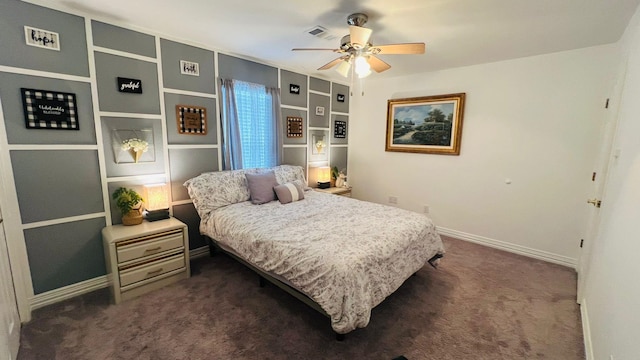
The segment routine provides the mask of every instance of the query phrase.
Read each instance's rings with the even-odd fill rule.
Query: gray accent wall
[[[306,108],[307,104],[307,76],[300,74],[284,70],[281,70],[281,104]],[[290,84],[298,85],[300,90],[298,94],[292,93],[290,91]]]
[[[344,85],[333,83],[332,88],[331,111],[344,113],[348,113],[349,111],[350,92],[348,87]],[[337,99],[338,94],[341,94],[345,96],[345,102],[338,102]]]
[[[189,225],[189,248],[195,249],[206,245],[199,233],[199,217],[183,185],[184,181],[203,172],[219,170],[220,135],[216,75],[278,88],[281,84],[282,116],[301,116],[304,121],[304,136],[300,138],[284,138],[283,163],[302,166],[306,170],[310,161],[309,134],[316,132],[330,135],[331,120],[348,115],[348,104],[337,106],[332,104],[333,93],[338,89],[348,95],[348,86],[335,87],[332,82],[176,41],[91,18],[78,16],[17,0],[0,0],[0,44],[5,51],[0,51],[0,98],[9,148],[0,149],[11,161],[3,171],[12,171],[15,185],[17,203],[10,203],[8,210],[20,212],[21,223],[6,226],[21,226],[36,299],[43,294],[47,299],[62,295],[55,290],[99,277],[94,284],[102,283],[106,271],[100,230],[105,226],[121,224],[121,215],[110,195],[119,187],[124,186],[143,194],[143,184],[166,182],[171,190],[173,216]],[[26,129],[20,87],[72,93],[76,96],[80,130]],[[138,164],[131,159],[116,161],[119,144],[114,142],[113,129],[126,130],[152,129],[153,146]],[[175,104],[203,106],[207,108],[208,135],[203,136],[177,134]],[[24,24],[60,34],[61,51],[38,48],[25,44]],[[142,80],[143,94],[119,93],[117,87],[117,76]],[[331,157],[322,160],[346,168],[347,150],[346,144],[331,147]],[[199,62],[200,76],[180,74],[180,60]],[[288,93],[290,82],[301,86],[299,96]],[[88,48],[86,26],[90,26],[94,48]],[[325,115],[318,118],[315,114],[316,105],[325,106]],[[89,58],[94,62],[95,74],[89,72]]]
[[[93,150],[26,150],[18,151],[14,150],[10,153],[22,221],[28,223],[87,214],[104,212],[104,207],[97,151]]]
[[[92,20],[92,33],[94,45],[138,55],[155,58],[156,56],[156,46],[154,36],[130,30],[98,21]]]
[[[74,222],[59,224],[24,230],[25,241],[33,285],[34,293],[38,294],[79,282],[105,275],[106,269],[101,234],[101,230],[106,225],[104,217]]]
[[[189,200],[189,196],[185,187],[183,186],[184,182],[205,172],[218,171],[218,149],[213,148],[211,149],[169,149],[171,188],[172,201]]]
[[[95,51],[96,74],[100,111],[135,113],[154,114],[160,114],[160,107],[158,81],[157,65],[153,63]],[[142,84],[142,94],[118,92],[117,77],[121,77],[141,80]]]
[[[4,113],[8,144],[58,144],[81,145],[96,144],[96,139],[90,83],[79,82],[0,72],[0,96]],[[72,93],[76,95],[77,114],[79,123],[79,130],[39,129],[30,129],[26,128],[21,92],[20,88],[28,88]]]
[[[15,0],[1,0],[0,5],[0,44],[2,48],[0,52],[0,64],[7,66],[89,77],[89,71],[84,18]],[[45,49],[26,45],[24,25],[40,29],[58,33],[59,37],[60,51]]]
[[[199,92],[212,94],[216,94],[216,89],[214,63],[214,52],[200,48],[195,47],[164,39],[161,39],[162,69],[164,86],[168,88]],[[195,62],[199,64],[200,76],[187,75],[181,73],[180,60]]]

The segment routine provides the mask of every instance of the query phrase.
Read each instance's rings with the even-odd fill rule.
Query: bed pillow
[[[298,181],[292,182],[275,186],[274,190],[280,203],[285,204],[296,201],[304,199],[304,191],[302,187]]]
[[[189,194],[200,217],[204,220],[212,211],[225,206],[246,201],[250,199],[250,195],[245,175],[245,170],[235,170],[231,171],[221,171],[204,173],[185,182],[184,185],[187,189]]]
[[[268,171],[266,172],[253,174],[249,173],[245,173],[249,190],[251,202],[254,204],[264,204],[276,200],[276,196],[273,188],[278,185],[274,171]]]

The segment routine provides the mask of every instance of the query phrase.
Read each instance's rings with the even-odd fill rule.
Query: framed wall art
[[[207,135],[207,125],[206,108],[197,106],[185,105],[176,105],[176,115],[178,134],[197,135]]]
[[[22,98],[26,127],[30,129],[49,129],[72,130],[79,130],[79,124],[77,114],[76,95],[71,93],[66,93],[54,91],[21,88]]]
[[[180,66],[181,74],[195,76],[199,76],[199,63],[190,61],[182,60],[180,60]]]
[[[303,120],[301,117],[297,117],[287,116],[286,121],[287,119],[287,137],[290,138],[299,138],[303,137]]]
[[[37,47],[53,50],[60,51],[60,46],[59,35],[58,33],[29,26],[24,26],[25,36],[25,41],[27,45]]]
[[[153,130],[152,128],[141,128],[137,129],[111,129],[111,137],[115,164],[130,164],[144,162],[155,162],[155,152]]]
[[[460,151],[465,97],[465,92],[453,94],[388,100],[386,144],[385,151],[391,151],[455,155],[459,155]]]
[[[347,125],[346,121],[336,120],[334,123],[334,138],[346,138]]]
[[[128,93],[142,94],[142,84],[141,80],[121,77],[117,77],[117,84],[119,92]]]
[[[294,84],[289,84],[289,91],[292,95],[293,94],[299,95],[300,93],[300,85]]]

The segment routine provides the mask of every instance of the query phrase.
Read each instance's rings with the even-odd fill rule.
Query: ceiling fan
[[[363,26],[368,21],[368,15],[361,13],[355,13],[347,16],[347,23],[349,26],[349,34],[344,36],[341,40],[341,45],[338,49],[320,48],[295,48],[291,51],[308,51],[329,50],[343,55],[322,66],[317,70],[327,70],[339,64],[337,70],[342,76],[347,77],[353,64],[354,68],[351,76],[355,74],[361,78],[366,77],[371,73],[371,69],[379,73],[389,69],[392,66],[375,56],[377,55],[396,54],[423,54],[425,51],[425,44],[421,42],[419,43],[405,43],[382,45],[373,45],[370,41],[372,30]]]

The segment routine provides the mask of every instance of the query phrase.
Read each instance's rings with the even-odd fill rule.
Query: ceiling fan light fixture
[[[347,77],[348,77],[351,66],[351,64],[350,60],[345,60],[341,63],[340,63],[336,70],[340,75],[346,78]]]
[[[367,76],[371,74],[371,67],[366,58],[367,57],[361,56],[357,56],[355,59],[355,71],[359,78],[362,78]]]

